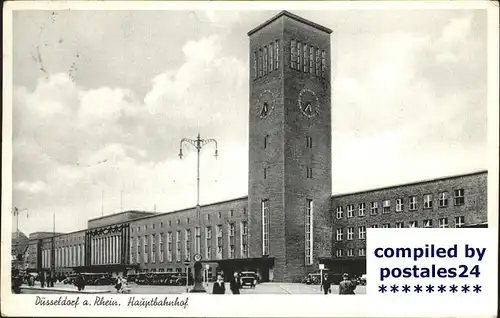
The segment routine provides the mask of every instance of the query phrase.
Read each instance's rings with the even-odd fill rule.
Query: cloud
[[[42,193],[47,191],[47,186],[45,182],[38,180],[40,181],[32,182],[28,182],[24,181],[16,182],[14,185],[14,189],[19,191],[26,192],[32,194],[37,194]]]

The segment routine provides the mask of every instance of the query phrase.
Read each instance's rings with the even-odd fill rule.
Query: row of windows
[[[453,204],[457,206],[465,204],[465,189],[457,189],[453,191]],[[450,197],[448,192],[444,191],[439,193],[438,198],[438,208],[445,208],[449,206],[450,202]],[[432,209],[434,200],[433,198],[433,194],[425,194],[423,197],[423,209]],[[410,196],[408,200],[408,205],[409,211],[416,211],[419,207],[417,196]],[[400,198],[395,200],[395,212],[403,212],[405,204],[404,199]],[[370,203],[370,215],[377,215],[379,212],[379,202],[375,201]],[[382,203],[382,213],[387,213],[391,212],[391,200],[384,200]],[[366,203],[359,203],[357,208],[359,217],[366,216]],[[354,204],[350,204],[346,206],[347,218],[354,217]],[[336,218],[340,219],[344,217],[344,207],[339,205],[336,209]]]
[[[313,177],[313,169],[311,167],[307,166],[306,167],[306,178],[308,179],[312,179]],[[267,179],[269,171],[269,168],[264,168],[263,171],[263,179]]]
[[[326,52],[315,47],[295,40],[292,40],[290,44],[290,66],[291,68],[302,72],[307,73],[321,77],[326,77]]]
[[[394,228],[404,228],[406,227],[415,228],[419,227],[419,222],[415,220],[416,221],[409,221],[407,227],[404,222],[396,222]],[[357,238],[362,240],[366,239],[366,226],[359,226],[357,229]],[[353,240],[355,233],[355,227],[346,227],[346,240]],[[439,218],[437,224],[438,228],[448,228],[449,226],[448,218]],[[459,216],[455,218],[455,227],[460,228],[464,226],[465,220],[465,216]],[[343,241],[344,237],[344,229],[339,227],[336,231],[336,241]],[[435,225],[432,219],[426,219],[421,222],[423,228],[431,228]],[[382,224],[382,228],[391,228],[391,224],[389,223]],[[371,228],[378,228],[378,225],[371,225]]]
[[[185,229],[183,238],[181,229],[175,232],[175,242],[174,239],[174,232],[167,232],[166,243],[166,249],[164,248],[165,237],[165,233],[154,234],[132,238],[132,242],[130,246],[130,259],[131,263],[137,263],[141,261],[141,253],[143,256],[142,261],[145,263],[152,262],[156,262],[157,244],[159,247],[158,252],[160,262],[164,262],[164,251],[166,250],[167,254],[167,262],[172,262],[174,258],[173,250],[175,244],[175,261],[180,262],[183,260],[190,260],[192,256],[191,250],[192,244],[192,233],[191,229]],[[240,253],[243,258],[248,256],[248,226],[246,220],[240,223]],[[235,242],[235,235],[236,223],[229,223],[227,232],[228,242],[228,258],[235,258],[236,243]],[[223,259],[223,225],[216,225],[216,259]],[[212,226],[205,227],[205,238],[206,242],[204,254],[205,259],[212,259]],[[201,253],[201,229],[197,227],[195,230],[195,253]]]
[[[235,212],[234,209],[232,209],[228,211],[228,215],[229,217],[233,217]],[[192,219],[189,217],[187,217],[184,224],[191,224]],[[207,213],[205,217],[207,221],[211,221],[211,215]],[[139,226],[135,228],[136,234],[141,232],[141,226]],[[218,219],[222,219],[222,212],[217,212],[217,217]],[[151,229],[155,230],[157,224],[155,223],[151,223]],[[247,214],[247,209],[246,207],[242,209],[242,214],[245,215]],[[181,219],[176,219],[176,225],[181,225]],[[148,224],[144,224],[146,225],[143,225],[144,231],[148,231]],[[160,228],[164,228],[164,222],[160,222],[159,225]],[[172,222],[170,219],[168,222],[168,226],[170,227],[172,226]],[[134,229],[132,226],[131,228],[131,232],[134,233]]]
[[[305,139],[305,147],[311,149],[313,144],[313,140],[311,136],[306,136]],[[266,149],[267,149],[270,144],[270,137],[269,135],[265,135],[264,137],[263,148]]]
[[[275,39],[275,41],[266,46],[265,46],[257,51],[253,52],[253,58],[252,62],[253,66],[253,80],[260,78],[270,73],[274,70],[280,69],[279,68],[280,63],[279,56],[280,51],[279,46],[279,41]]]
[[[346,255],[349,257],[353,257],[355,256],[353,248],[349,248],[347,249],[346,250]],[[356,256],[360,256],[362,257],[366,256],[366,249],[364,248],[359,248],[358,251],[358,255]],[[343,257],[344,255],[344,250],[342,249],[336,249],[336,256],[339,257]]]
[[[80,266],[84,265],[84,244],[80,245],[77,245],[65,247],[55,248],[54,260],[55,262],[55,267],[69,267]],[[42,260],[42,268],[50,268],[52,264],[52,249],[44,249],[41,256]]]

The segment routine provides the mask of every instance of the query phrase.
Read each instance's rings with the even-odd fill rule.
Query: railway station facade
[[[118,275],[141,272],[185,271],[185,261],[192,261],[194,254],[200,254],[210,277],[221,271],[228,277],[235,271],[255,270],[263,281],[299,282],[307,273],[317,271],[320,262],[332,270],[359,274],[366,273],[366,229],[370,227],[443,227],[487,226],[487,172],[483,171],[342,195],[332,196],[331,142],[330,29],[287,12],[282,12],[249,32],[249,159],[248,196],[202,206],[198,215],[196,208],[164,213],[141,211],[128,211],[89,220],[87,229],[70,233],[30,235],[29,257],[31,270],[51,270],[57,273],[80,272],[106,272]]]

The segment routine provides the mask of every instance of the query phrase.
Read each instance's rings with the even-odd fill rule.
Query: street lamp
[[[200,232],[201,221],[200,212],[200,169],[200,153],[203,147],[211,143],[215,143],[215,156],[217,159],[218,155],[217,141],[214,139],[201,139],[199,132],[196,139],[183,138],[180,143],[180,149],[179,156],[182,160],[182,147],[183,143],[187,143],[192,145],[197,151],[197,194],[196,217],[196,223]],[[194,257],[195,262],[194,265],[194,274],[195,283],[193,288],[190,292],[194,293],[197,292],[205,292],[202,281],[202,271],[201,256],[200,251],[196,250],[196,253]],[[196,249],[198,249],[198,242],[196,241],[198,238],[198,232],[199,231],[195,230],[195,244]]]

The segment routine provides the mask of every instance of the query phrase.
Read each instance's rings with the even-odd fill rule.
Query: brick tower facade
[[[318,257],[332,257],[332,224],[330,207],[331,193],[331,129],[330,38],[331,30],[287,12],[281,13],[249,32],[250,50],[249,159],[249,209],[248,224],[250,237],[249,256],[254,259],[265,258],[273,261],[268,269],[264,269],[261,275],[266,279],[268,274],[270,280],[292,282],[303,278],[307,272],[318,270]]]

